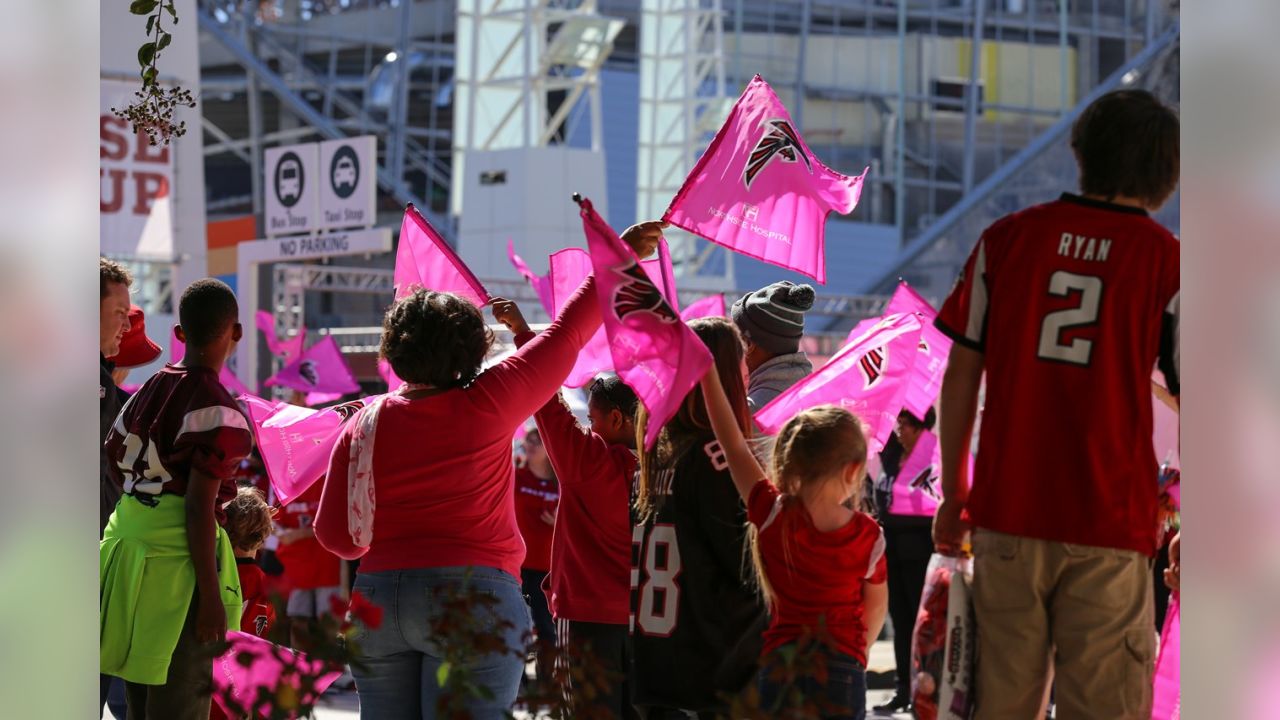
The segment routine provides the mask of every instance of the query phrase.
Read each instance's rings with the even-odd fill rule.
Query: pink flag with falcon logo
[[[359,410],[380,396],[372,396],[322,409],[315,409],[249,396],[244,399],[255,437],[269,480],[281,504],[286,504],[303,493],[327,471],[330,455],[344,424]]]
[[[265,386],[279,385],[308,393],[308,404],[331,400],[360,390],[359,384],[354,377],[333,337],[327,336],[303,352],[301,356],[264,382]]]
[[[938,396],[945,371],[952,341],[933,325],[938,313],[931,305],[904,281],[900,281],[899,285],[886,307],[884,315],[899,313],[919,313],[922,325],[919,347],[920,354],[909,382],[903,404],[906,409],[918,418],[923,419]]]
[[[673,416],[686,395],[698,382],[712,362],[711,354],[702,342],[682,320],[659,289],[660,281],[655,282],[642,267],[632,251],[595,212],[589,200],[579,202],[609,349],[617,374],[635,393],[648,412],[649,420],[644,441],[646,450],[652,447],[663,425]]]
[[[242,717],[245,711],[252,717],[278,717],[279,699],[285,696],[284,689],[292,689],[292,703],[312,705],[328,687],[342,675],[342,668],[320,659],[311,659],[299,652],[250,634],[238,631],[228,631],[226,635],[227,650],[212,662],[213,699],[228,717]],[[299,672],[316,679],[304,689]],[[228,707],[228,700],[235,704]]]
[[[728,118],[667,209],[663,220],[715,243],[757,259],[800,272],[825,285],[824,225],[829,212],[849,213],[856,207],[867,171],[856,177],[843,175],[823,165],[809,149],[787,111],[766,82],[756,74],[730,112]]]
[[[258,329],[264,334],[264,338],[270,352],[288,362],[293,360],[302,354],[306,335],[305,327],[300,327],[295,335],[291,338],[284,340],[279,339],[276,332],[274,318],[270,312],[263,310],[255,312],[255,323]]]
[[[591,259],[587,252],[579,248],[567,248],[550,255],[550,269],[548,275],[552,305],[551,316],[557,316],[561,308],[592,270]],[[565,387],[581,387],[590,382],[599,373],[614,370],[614,364],[605,330],[602,326],[584,346],[565,382]],[[663,294],[670,305],[675,293],[674,276],[665,240],[660,241],[658,258],[640,262],[648,278],[663,290]]]
[[[868,442],[869,454],[882,449],[897,419],[910,375],[919,355],[917,348],[921,331],[921,322],[913,313],[884,316],[847,344],[822,367],[777,397],[754,415],[756,423],[767,434],[777,434],[785,423],[800,411],[823,404],[832,404],[847,409],[861,420]]]
[[[490,300],[490,296],[478,279],[413,205],[409,204],[406,208],[399,237],[394,272],[395,300],[410,294],[415,286],[438,292],[451,292],[467,299],[480,308]]]

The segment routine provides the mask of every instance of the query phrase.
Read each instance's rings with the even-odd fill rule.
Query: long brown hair
[[[782,494],[784,509],[800,501],[799,492],[805,485],[826,481],[853,462],[861,464],[865,472],[867,441],[859,420],[845,409],[832,405],[822,405],[802,411],[786,422],[777,435],[773,449],[770,471],[774,482]],[[760,589],[771,606],[776,595],[764,567],[758,545],[758,532],[752,532],[750,536],[753,562]],[[787,564],[791,565],[789,540],[796,514],[788,512],[780,515],[784,554]],[[852,507],[857,507],[863,479],[859,478],[854,484]]]
[[[662,466],[670,466],[698,439],[712,432],[707,410],[700,386],[695,386],[684,398],[676,414],[663,428],[652,450],[639,452],[639,466],[637,494],[635,505],[641,519],[647,519],[655,513],[661,501],[653,491],[657,469]],[[721,317],[709,317],[691,320],[688,325],[711,352],[716,370],[742,432],[748,438],[751,434],[751,421],[742,369],[744,349],[738,330],[729,320]],[[643,404],[638,404],[635,423],[637,448],[643,448],[649,417]]]

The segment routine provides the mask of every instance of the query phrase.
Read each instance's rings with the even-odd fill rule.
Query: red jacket
[[[629,615],[631,558],[630,490],[637,463],[634,453],[624,445],[610,445],[598,435],[580,427],[572,413],[557,394],[535,414],[536,423],[560,484],[560,503],[552,538],[551,565],[545,591],[554,618],[605,624],[627,625]],[[517,344],[527,341],[531,335],[518,337]]]

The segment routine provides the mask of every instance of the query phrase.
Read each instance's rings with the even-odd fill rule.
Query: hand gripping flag
[[[228,717],[242,717],[245,711],[251,717],[271,717],[273,708],[278,706],[270,700],[286,696],[281,691],[289,687],[294,703],[311,705],[342,674],[340,666],[326,671],[325,661],[308,659],[305,655],[289,648],[278,646],[262,638],[239,631],[228,631],[225,638],[229,646],[226,652],[213,661],[213,698]],[[310,677],[318,676],[313,687],[304,688],[298,674],[299,670]],[[228,707],[228,697],[238,707]]]
[[[276,333],[274,319],[271,313],[264,310],[255,312],[255,323],[257,327],[263,334],[269,350],[272,354],[278,356],[287,363],[302,355],[306,335],[304,327],[299,329],[297,333],[291,338],[286,340],[279,339]]]
[[[730,112],[728,118],[671,203],[662,219],[701,237],[754,258],[800,272],[825,285],[824,223],[829,212],[850,213],[858,202],[866,172],[857,177],[845,176],[823,165],[809,149],[787,111],[765,81],[757,74]]]
[[[646,274],[634,254],[595,212],[589,200],[581,200],[581,213],[596,284],[596,289],[613,364],[619,376],[634,391],[650,414],[645,439],[645,449],[652,447],[662,426],[673,416],[686,395],[700,380],[712,362],[712,356],[700,339],[682,321],[659,289],[659,285]]]
[[[906,391],[907,382],[918,356],[917,346],[921,329],[921,322],[914,314],[898,314],[884,317],[846,345],[823,366],[776,398],[755,414],[755,422],[767,434],[777,434],[785,423],[800,411],[823,404],[833,404],[847,409],[861,420],[868,442],[868,454],[881,450],[894,426]]]
[[[507,249],[509,260],[522,277],[526,279],[537,295],[542,306],[549,315],[554,315],[551,293],[551,283],[550,274],[543,276],[539,276],[534,273],[520,255],[515,252],[513,241],[509,239]]]
[[[359,410],[378,396],[372,396],[322,409],[313,409],[280,402],[274,402],[251,396],[244,399],[257,443],[270,482],[281,504],[286,504],[300,495],[325,474],[333,447],[345,423]]]
[[[933,325],[937,312],[928,302],[911,288],[905,281],[901,281],[885,310],[885,315],[897,313],[919,313],[922,326],[919,348],[920,356],[909,381],[903,405],[910,412],[918,418],[923,419],[938,396],[947,364],[952,341]]]
[[[327,336],[309,348],[297,359],[263,382],[265,386],[279,385],[308,393],[308,405],[333,399],[361,390],[332,336]]]
[[[551,255],[548,277],[552,302],[551,316],[557,316],[568,299],[592,270],[591,259],[587,252],[579,248],[567,248]],[[583,347],[564,384],[567,387],[581,387],[590,382],[599,373],[614,370],[614,364],[605,330],[602,326]],[[675,293],[675,288],[669,253],[665,252],[666,244],[662,239],[657,259],[644,260],[640,263],[649,279],[656,285],[664,289],[663,293],[669,304]]]
[[[703,317],[727,317],[726,306],[723,294],[717,294],[703,298],[691,304],[681,312],[681,318],[685,321]]]
[[[437,232],[431,226],[413,205],[409,204],[406,208],[399,237],[394,274],[395,296],[397,300],[411,293],[415,286],[438,292],[451,292],[467,299],[480,308],[491,298],[481,283]]]

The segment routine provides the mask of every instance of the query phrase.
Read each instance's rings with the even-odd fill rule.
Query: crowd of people
[[[588,386],[585,427],[571,413],[560,387],[603,320],[594,277],[588,276],[544,331],[534,334],[515,303],[495,297],[488,309],[514,335],[515,353],[482,371],[494,341],[481,308],[453,294],[419,289],[395,302],[385,314],[380,354],[405,384],[375,398],[342,427],[324,479],[284,507],[236,478],[254,443],[249,421],[217,377],[242,333],[235,294],[219,280],[198,280],[181,294],[176,332],[186,351],[125,398],[111,372],[155,360],[139,315],[130,313],[127,271],[100,259],[102,352],[102,699],[120,718],[119,678],[129,718],[202,719],[209,715],[209,648],[231,627],[257,633],[278,620],[265,597],[271,582],[254,561],[268,548],[291,577],[286,614],[292,623],[326,611],[329,597],[346,593],[342,561],[359,561],[351,590],[382,609],[382,622],[360,629],[361,662],[352,667],[362,718],[435,718],[443,681],[454,667],[438,622],[444,597],[464,591],[486,596],[474,609],[501,640],[465,656],[471,718],[504,718],[527,683],[559,681],[577,717],[652,718],[732,717],[735,697],[750,696],[760,716],[864,718],[868,651],[889,615],[894,629],[897,693],[878,713],[910,710],[910,639],[930,556],[972,553],[978,644],[974,718],[1044,718],[1051,689],[1059,718],[1150,718],[1156,640],[1152,572],[1157,502],[1149,378],[1158,366],[1174,399],[1178,394],[1179,249],[1177,239],[1147,215],[1167,201],[1178,181],[1178,117],[1144,91],[1103,95],[1078,118],[1071,141],[1080,169],[1080,192],[1009,215],[983,232],[935,324],[953,343],[936,410],[900,413],[894,437],[879,458],[858,417],[831,404],[803,410],[764,439],[752,414],[813,372],[800,344],[814,289],[781,281],[736,299],[727,316],[687,323],[712,356],[712,366],[646,451],[647,410],[618,375],[602,375]],[[898,471],[936,421],[941,452],[941,503],[933,519],[903,515],[891,502]],[[647,221],[620,235],[639,259],[655,252],[664,223]],[[985,400],[972,475],[968,461],[984,376]],[[1180,570],[1175,539],[1166,576],[1176,590]],[[526,647],[540,656],[534,681],[526,681]],[[817,672],[797,672],[799,657],[817,657]]]

